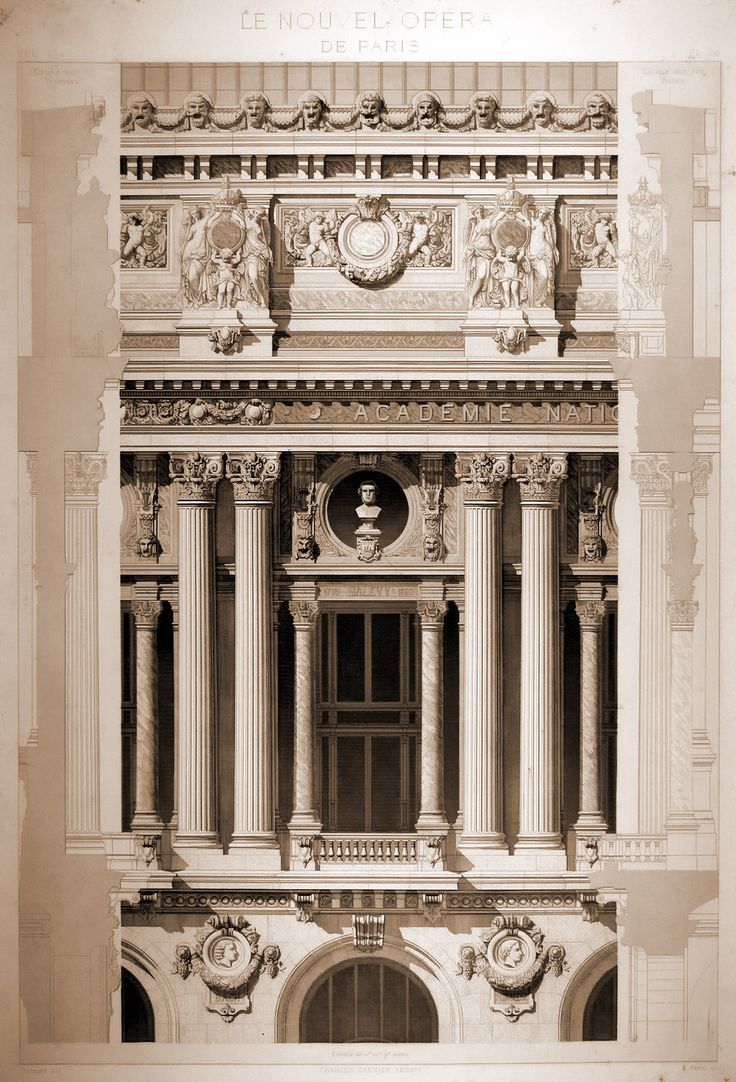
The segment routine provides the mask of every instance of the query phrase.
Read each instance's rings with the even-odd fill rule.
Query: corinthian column
[[[131,826],[134,831],[160,831],[162,827],[158,806],[158,692],[157,633],[161,604],[158,600],[136,600],[132,604],[136,633],[136,775],[134,816]]]
[[[314,776],[315,737],[314,637],[319,605],[314,601],[297,600],[290,602],[289,608],[294,621],[295,644],[294,727],[294,795],[292,816],[289,822],[290,831],[308,835],[320,833],[322,827],[317,815]]]
[[[562,454],[535,454],[517,459],[515,478],[519,483],[522,514],[521,679],[520,792],[520,815],[517,848],[556,849],[561,846],[559,773],[560,733],[558,579],[558,511],[560,486],[566,475],[566,456]]]
[[[216,748],[215,611],[213,513],[217,483],[223,473],[221,453],[171,454],[170,473],[179,486],[179,617],[180,621],[178,671],[179,720],[177,765],[178,775],[178,819],[177,844],[196,846],[218,845]]]
[[[67,584],[65,618],[66,731],[65,735],[66,817],[67,844],[84,848],[97,846],[100,826],[99,704],[97,526],[98,485],[106,477],[106,458],[105,454],[65,452],[65,559],[73,569]]]
[[[448,825],[444,810],[442,745],[443,741],[443,662],[442,639],[446,606],[444,602],[433,600],[419,601],[417,608],[421,629],[421,797],[419,820],[416,825],[417,831],[447,833]]]
[[[235,502],[235,640],[234,821],[231,847],[276,848],[273,764],[275,751],[275,723],[272,688],[272,633],[271,514],[273,486],[279,475],[279,454],[247,453],[228,453],[225,476],[233,483]]]
[[[663,833],[665,816],[667,722],[669,690],[669,657],[668,582],[665,568],[668,558],[668,536],[672,498],[672,473],[666,454],[632,455],[632,477],[638,483],[641,509],[640,648],[639,722],[640,728],[639,829],[643,833]]]
[[[465,489],[465,622],[463,760],[461,807],[463,811],[462,843],[475,848],[502,848],[506,845],[502,819],[503,798],[502,781],[502,576],[501,523],[503,487],[509,475],[509,455],[462,454],[457,456],[456,472]]]
[[[605,602],[598,600],[577,600],[576,609],[580,623],[580,783],[579,812],[575,828],[579,832],[603,833],[607,828],[603,817],[601,801],[601,692],[600,683],[601,661],[601,630],[605,613]]]

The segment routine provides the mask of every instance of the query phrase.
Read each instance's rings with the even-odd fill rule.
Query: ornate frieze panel
[[[220,1015],[224,1021],[231,1022],[238,1014],[251,1012],[251,992],[259,976],[263,973],[273,979],[284,969],[279,947],[271,944],[259,949],[260,934],[243,916],[215,915],[206,920],[204,927],[195,933],[195,945],[178,944],[171,972],[185,980],[193,973],[198,975],[211,993],[206,1009]]]
[[[534,994],[547,971],[559,977],[566,967],[564,947],[556,944],[544,949],[544,935],[529,917],[499,916],[492,921],[489,929],[481,934],[481,950],[467,944],[460,948],[457,974],[469,981],[476,975],[482,976],[491,987],[491,1010],[502,1013],[510,1023],[517,1021],[520,1015],[535,1010]]]
[[[489,91],[479,90],[472,94],[467,106],[446,106],[436,91],[418,91],[404,107],[388,106],[380,92],[366,89],[359,94],[352,108],[332,106],[324,95],[316,91],[305,91],[293,105],[274,106],[265,94],[257,92],[246,93],[237,106],[218,107],[207,93],[192,91],[180,107],[160,106],[151,94],[141,91],[129,95],[121,115],[121,131],[128,133],[215,131],[297,132],[302,131],[432,132],[505,131],[617,131],[616,106],[609,94],[591,90],[578,105],[560,106],[550,91],[530,92],[523,106],[505,106]]]
[[[569,246],[567,254],[567,268],[573,270],[596,268],[609,269],[618,267],[618,233],[615,218],[615,208],[613,204],[597,205],[580,208],[566,207],[567,227],[569,231]]]
[[[628,226],[629,238],[627,249],[620,252],[620,260],[623,265],[622,284],[622,308],[633,311],[656,310],[660,309],[663,286],[663,274],[669,265],[665,255],[663,196],[650,192],[646,178],[641,178],[636,192],[628,196],[629,210]]]
[[[470,210],[465,232],[464,257],[469,308],[484,308],[519,309],[523,307],[553,306],[555,273],[558,258],[556,229],[552,207],[537,206],[533,197],[517,190],[513,175],[493,206],[477,205]]]
[[[337,313],[341,311],[404,312],[409,314],[447,312],[461,313],[467,310],[466,294],[461,289],[444,289],[440,292],[428,289],[403,289],[393,288],[388,292],[359,291],[344,289],[277,289],[272,291],[272,313],[324,312]]]
[[[270,227],[266,208],[249,206],[240,189],[231,189],[227,177],[224,185],[211,199],[207,207],[195,206],[186,209],[180,231],[181,287],[187,304],[195,308],[212,307],[219,309],[235,309],[239,303],[251,308],[268,308],[269,267],[272,261]]]
[[[139,206],[131,206],[125,203],[121,212],[121,264],[122,268],[147,269],[163,269],[167,268],[168,232],[168,211],[151,205]]]
[[[449,267],[452,262],[452,211],[432,205],[421,209],[390,208],[387,199],[369,196],[358,200],[356,205],[342,210],[335,207],[303,207],[283,210],[281,220],[284,250],[283,261],[286,267],[336,267],[347,277],[359,284],[372,284],[389,278],[407,267]]]

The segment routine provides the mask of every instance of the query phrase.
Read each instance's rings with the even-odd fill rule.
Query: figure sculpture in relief
[[[545,208],[538,212],[534,207],[529,207],[530,235],[527,251],[532,273],[532,293],[531,302],[533,306],[542,306],[554,292],[555,269],[558,258],[556,243],[556,230],[552,216],[549,210]]]
[[[464,252],[466,267],[466,284],[469,291],[469,307],[490,306],[491,263],[495,254],[495,247],[491,236],[492,220],[486,208],[481,206],[476,208],[471,212],[466,229],[466,242]]]
[[[508,308],[520,308],[524,295],[522,288],[524,275],[529,269],[529,264],[519,248],[512,245],[508,245],[494,257],[491,263],[491,275],[500,285],[502,301],[502,306]]]
[[[208,292],[207,271],[208,257],[206,231],[207,223],[203,208],[196,207],[185,215],[181,230],[182,250],[181,248],[182,285],[186,300],[193,305],[201,305],[206,301]]]

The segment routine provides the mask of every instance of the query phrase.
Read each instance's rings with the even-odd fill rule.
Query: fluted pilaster
[[[279,475],[279,454],[233,453],[227,457],[226,474],[235,489],[235,753],[233,847],[276,847],[273,765],[275,750],[275,720],[273,714],[272,668],[273,645],[272,640],[271,508],[274,483]]]
[[[446,604],[440,600],[419,601],[417,607],[421,631],[421,717],[422,721],[421,742],[421,800],[417,831],[447,832],[448,826],[444,808],[443,775],[443,658],[442,641]]]
[[[491,849],[504,847],[502,770],[503,766],[502,726],[502,570],[501,525],[503,486],[509,475],[509,455],[468,454],[457,457],[457,475],[463,484],[465,496],[465,621],[463,759],[461,804],[463,815],[463,843]]]
[[[666,824],[668,830],[697,829],[697,824],[693,810],[693,632],[698,604],[690,601],[670,602],[668,607],[671,631],[670,770],[668,810]]]
[[[666,756],[670,660],[669,654],[668,585],[666,567],[668,556],[668,534],[671,508],[672,472],[665,454],[632,455],[632,475],[639,485],[641,514],[640,647],[640,677],[639,700],[640,737],[639,824],[642,833],[662,833],[664,829],[667,776]]]
[[[579,812],[575,828],[578,832],[585,831],[602,832],[606,830],[601,801],[601,690],[600,683],[601,661],[601,632],[605,611],[604,601],[580,600],[575,603],[580,623],[580,785]]]
[[[66,832],[80,841],[100,833],[99,703],[97,524],[98,486],[106,475],[106,455],[92,453],[70,452],[65,454],[65,554],[72,571],[67,583],[65,617],[66,730],[65,734],[66,784]]]
[[[517,848],[555,849],[561,846],[559,772],[560,732],[558,582],[558,510],[560,486],[566,475],[566,456],[537,454],[516,460],[522,510],[521,680],[520,789],[520,815]]]
[[[308,833],[319,833],[321,826],[317,815],[314,771],[315,737],[314,637],[319,608],[316,602],[299,600],[290,603],[289,608],[294,621],[295,647],[294,725],[294,795],[293,810],[289,825],[290,830]]]
[[[158,600],[134,600],[132,607],[136,631],[136,771],[135,806],[132,830],[145,830],[160,829],[162,825],[158,805],[158,684],[157,634],[161,604]]]
[[[171,455],[170,473],[179,485],[179,624],[178,689],[179,696],[178,731],[178,845],[213,846],[218,843],[216,765],[215,597],[213,515],[216,486],[222,475],[222,455],[218,453]]]

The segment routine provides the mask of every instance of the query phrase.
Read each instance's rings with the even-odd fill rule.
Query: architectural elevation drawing
[[[719,831],[720,65],[683,62],[673,80],[652,64],[547,61],[124,63],[88,80],[89,100],[64,109],[34,107],[35,72],[21,78],[20,274],[31,292],[21,332],[20,518],[21,1036],[26,1063],[50,1063],[64,1045],[94,1045],[100,1064],[186,1063],[302,1065],[317,1076],[336,1055],[401,1046],[428,1079],[441,1064],[607,1063],[615,1079],[632,1064],[718,1060]],[[30,408],[31,383],[41,387],[43,424]],[[93,165],[104,148],[105,183]]]

